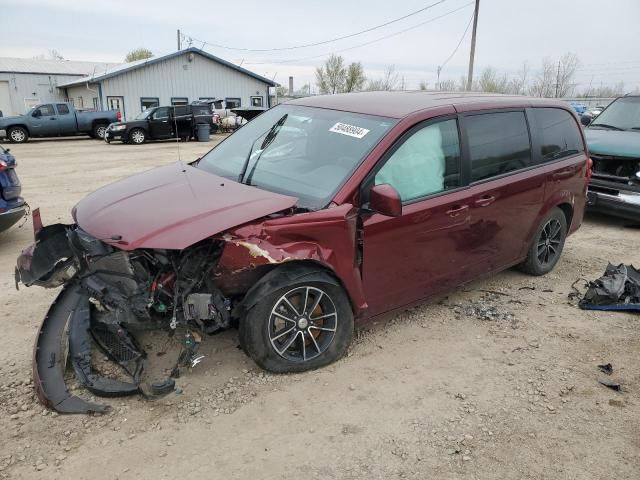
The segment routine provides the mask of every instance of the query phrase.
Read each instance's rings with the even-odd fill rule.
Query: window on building
[[[141,103],[141,110],[144,111],[150,108],[159,106],[159,98],[157,97],[141,97],[140,101]]]
[[[57,112],[58,110],[58,115],[66,115],[70,113],[68,106],[65,104],[56,104]]]
[[[95,110],[99,110],[99,99],[97,97],[93,97],[93,107]]]
[[[534,108],[530,110],[532,122],[532,128],[540,144],[540,161],[545,162],[572,155],[583,151],[584,147],[577,123],[569,112],[556,108]]]
[[[233,97],[229,98],[225,98],[226,108],[228,109],[237,108],[241,107],[241,99],[239,98]]]
[[[217,98],[215,97],[199,97],[198,101],[199,100],[201,102],[210,102],[215,100]]]
[[[464,123],[468,138],[471,162],[471,181],[473,182],[497,176],[531,166],[531,150],[528,130],[524,112],[502,112],[496,113],[473,115],[465,118]]]
[[[261,96],[251,96],[250,98],[252,107],[263,107],[263,97]]]
[[[397,190],[403,202],[410,201],[460,186],[460,150],[457,124],[456,120],[447,120],[437,123],[433,123],[418,129],[402,142],[375,176],[375,184],[389,184]]]
[[[38,108],[34,110],[32,116],[37,117],[52,116],[56,115],[54,110],[53,105],[49,104],[47,105],[43,105]]]
[[[188,105],[188,98],[186,97],[172,97],[171,100],[171,105],[175,106],[178,105]]]

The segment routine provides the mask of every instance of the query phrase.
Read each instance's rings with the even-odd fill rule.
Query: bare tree
[[[576,54],[570,52],[566,52],[559,61],[556,79],[555,97],[565,97],[573,93],[576,85],[574,81],[576,72],[580,64],[580,62]]]
[[[55,49],[51,49],[49,50],[48,51],[48,58],[52,60],[65,60],[65,59],[61,53]]]
[[[361,91],[365,85],[366,79],[363,68],[360,62],[353,62],[346,68],[346,73],[343,92],[354,92]]]
[[[529,67],[527,63],[528,62],[524,62],[521,68],[516,77],[510,80],[507,89],[507,93],[522,95],[526,94],[527,90],[527,82],[529,71]]]
[[[330,94],[338,93],[344,90],[346,75],[343,57],[332,54],[326,61],[324,65],[316,68],[316,83],[321,93]]]
[[[542,63],[542,68],[540,72],[534,80],[530,88],[530,94],[534,96],[543,97],[550,97],[554,96],[555,81],[556,74],[554,62],[549,58],[545,58]]]
[[[139,60],[151,58],[155,55],[148,49],[140,47],[129,52],[126,56],[124,60],[127,63]]]
[[[419,84],[419,89],[422,90],[427,90],[428,88],[429,83],[425,81],[421,81]]]
[[[578,95],[578,97],[587,98],[602,98],[615,97],[620,96],[625,94],[625,89],[624,82],[621,81],[612,86],[608,86],[602,85],[595,87],[589,89],[583,93]]]
[[[386,67],[382,78],[374,80],[370,80],[367,86],[367,90],[372,91],[385,91],[396,90],[400,83],[400,74],[396,70],[394,65],[390,65]]]
[[[451,79],[447,79],[442,81],[439,83],[439,90],[444,91],[456,91],[457,89],[457,85],[455,80]]]
[[[486,67],[482,72],[482,73],[476,84],[472,89],[484,92],[501,93],[506,93],[508,90],[508,85],[509,83],[506,75],[499,75],[496,69],[492,67]]]

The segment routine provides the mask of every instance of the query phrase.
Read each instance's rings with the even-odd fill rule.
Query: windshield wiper
[[[275,139],[279,132],[282,126],[286,121],[288,114],[285,114],[273,125],[267,134],[263,142],[259,153],[249,174],[247,178],[246,184],[251,186],[251,181],[255,172],[258,163],[261,157],[264,152],[272,143]]]
[[[614,130],[623,131],[624,129],[622,128],[607,124],[601,123],[596,123],[598,124],[593,124],[589,127],[601,127],[606,129],[610,129]]]

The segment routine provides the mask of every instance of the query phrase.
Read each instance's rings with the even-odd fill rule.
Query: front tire
[[[26,143],[29,137],[28,131],[22,127],[11,127],[7,132],[7,134],[11,143]]]
[[[249,356],[262,368],[275,373],[300,372],[319,368],[335,361],[344,355],[353,336],[354,322],[350,303],[342,288],[332,283],[300,279],[283,284],[280,288],[260,299],[246,314],[241,320],[239,331],[241,344]]]
[[[144,130],[137,128],[138,129],[133,129],[129,134],[129,142],[133,144],[139,145],[145,143],[146,139],[146,134]]]
[[[96,124],[93,129],[92,134],[93,138],[100,139],[104,139],[107,126],[106,124]]]
[[[518,269],[527,274],[538,276],[548,273],[555,267],[561,255],[567,235],[567,221],[563,212],[558,208],[554,208],[542,221],[535,234],[526,259],[522,264],[518,265]]]

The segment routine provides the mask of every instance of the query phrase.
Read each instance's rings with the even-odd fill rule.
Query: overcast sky
[[[433,0],[326,0],[322,1],[238,0],[234,1],[186,0],[169,2],[148,0],[1,0],[2,18],[0,29],[0,56],[32,57],[56,48],[66,59],[120,62],[129,50],[142,45],[158,55],[176,50],[176,31],[179,27],[200,48],[204,41],[236,48],[258,49],[279,48],[329,40],[375,26],[437,2]],[[525,61],[530,65],[532,77],[538,71],[543,57],[557,58],[567,51],[578,55],[581,65],[576,80],[584,90],[589,85],[610,85],[623,80],[628,91],[640,86],[640,55],[637,32],[640,15],[640,0],[481,0],[476,53],[476,73],[487,65],[514,76]],[[369,78],[379,76],[386,65],[393,64],[405,78],[406,88],[417,88],[421,80],[435,84],[437,67],[453,52],[472,16],[471,0],[446,0],[419,14],[368,33],[326,45],[265,53],[234,50],[205,45],[207,51],[285,84],[289,75],[294,75],[296,88],[314,79],[314,68],[333,52],[339,53],[348,61],[361,61]],[[470,28],[459,49],[444,68],[441,78],[457,78],[466,73],[471,33]],[[414,26],[407,32],[393,35]]]

